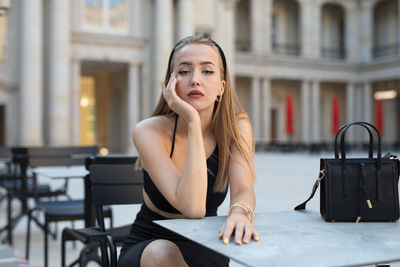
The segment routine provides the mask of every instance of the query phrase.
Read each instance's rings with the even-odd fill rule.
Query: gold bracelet
[[[252,223],[254,219],[254,212],[250,205],[245,202],[239,201],[240,202],[236,202],[231,205],[228,210],[228,216],[232,215],[231,214],[231,211],[233,207],[240,207],[246,211],[250,218],[249,218]]]

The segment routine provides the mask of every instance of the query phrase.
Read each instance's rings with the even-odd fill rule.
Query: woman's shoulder
[[[133,131],[133,136],[142,136],[153,137],[157,136],[161,138],[166,137],[168,136],[171,131],[171,126],[173,129],[173,126],[174,120],[172,116],[166,115],[160,115],[158,116],[154,116],[143,120],[137,123]]]
[[[241,112],[236,115],[238,127],[239,131],[245,130],[246,131],[250,130],[252,127],[251,121],[248,115],[244,112]]]

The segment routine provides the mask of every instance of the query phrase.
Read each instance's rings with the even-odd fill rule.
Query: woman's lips
[[[200,91],[198,90],[194,90],[190,91],[187,95],[189,96],[187,97],[194,98],[199,98],[205,95]]]

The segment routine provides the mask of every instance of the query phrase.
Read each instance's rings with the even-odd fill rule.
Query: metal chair
[[[97,157],[91,159],[88,163],[90,186],[90,196],[91,204],[95,205],[97,222],[98,226],[82,229],[76,229],[64,228],[62,235],[62,266],[65,266],[66,261],[65,252],[65,242],[71,240],[79,240],[85,244],[80,254],[80,258],[71,264],[71,266],[79,262],[82,267],[90,260],[94,257],[87,258],[87,252],[101,247],[101,260],[95,259],[103,266],[117,266],[117,258],[116,245],[122,245],[128,234],[130,229],[130,225],[109,229],[105,229],[103,207],[107,205],[136,204],[142,203],[143,199],[143,179],[142,172],[135,169],[136,157]],[[110,248],[110,258],[107,252],[107,243]]]
[[[48,235],[51,234],[55,240],[56,235],[49,230],[49,223],[53,222],[83,220],[84,218],[84,199],[72,200],[67,194],[68,178],[66,178],[63,186],[55,190],[46,193],[34,190],[29,196],[35,198],[35,207],[27,210],[28,217],[26,247],[26,258],[29,259],[30,239],[30,228],[32,219],[44,232],[44,266],[48,266]],[[90,146],[88,147],[52,147],[30,148],[26,148],[25,161],[21,158],[20,164],[25,168],[28,166],[31,168],[49,166],[69,166],[84,165],[86,157],[97,154],[97,146]],[[40,222],[37,216],[33,216],[35,211],[42,211],[44,215],[44,222]],[[112,211],[110,207],[105,207],[106,216],[112,220]],[[67,200],[59,200],[53,201],[60,196],[65,196]],[[37,180],[35,173],[33,173],[33,181]],[[20,173],[26,174],[26,169]]]

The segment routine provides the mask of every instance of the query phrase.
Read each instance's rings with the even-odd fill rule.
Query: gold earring
[[[222,96],[221,95],[217,95],[216,101],[219,102],[221,101]]]

